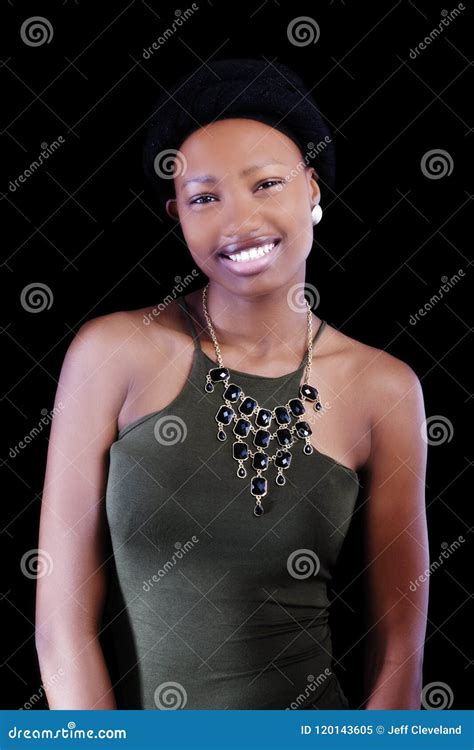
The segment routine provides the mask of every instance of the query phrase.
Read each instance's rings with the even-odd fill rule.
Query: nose
[[[240,237],[244,236],[250,239],[261,235],[262,219],[260,212],[260,207],[256,207],[255,202],[251,200],[251,196],[241,195],[234,194],[230,199],[224,213],[223,220],[224,226],[226,227],[225,236],[226,241],[233,241],[236,237]]]

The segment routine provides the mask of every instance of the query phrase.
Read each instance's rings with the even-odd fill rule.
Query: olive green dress
[[[103,620],[104,649],[119,709],[342,709],[350,707],[333,670],[327,587],[349,526],[359,489],[358,473],[316,450],[310,455],[303,454],[301,440],[291,448],[292,458],[284,486],[275,485],[276,470],[272,463],[267,470],[268,492],[262,499],[264,515],[254,516],[255,499],[250,493],[250,477],[256,474],[247,463],[247,479],[237,477],[230,430],[226,442],[218,441],[216,413],[222,405],[223,384],[218,383],[212,393],[205,392],[206,374],[216,363],[202,351],[195,325],[183,296],[178,301],[195,343],[192,369],[182,391],[164,408],[138,418],[121,430],[112,446],[105,504],[112,552],[108,594]],[[264,377],[230,369],[232,381],[269,410],[298,396],[305,365],[304,357],[297,370],[281,377]],[[304,402],[313,431],[325,428],[309,401]],[[318,363],[316,346],[312,382],[317,386]],[[313,347],[324,329],[324,320],[315,335]]]

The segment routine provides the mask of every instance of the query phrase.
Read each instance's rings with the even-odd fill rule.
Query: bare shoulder
[[[136,311],[118,311],[91,318],[83,323],[78,330],[75,339],[76,345],[92,351],[97,348],[103,351],[103,347],[112,347],[115,343],[119,343],[120,339],[125,335],[131,334],[136,325]]]
[[[128,359],[128,343],[135,333],[134,316],[127,312],[115,312],[89,319],[80,326],[70,344],[66,357],[66,363],[79,361],[93,369],[100,367],[105,371],[113,368],[116,375],[120,375],[121,367]]]
[[[335,369],[341,373],[345,381],[353,385],[358,396],[365,403],[366,411],[372,423],[381,414],[403,401],[405,406],[412,405],[423,400],[421,384],[418,375],[408,363],[385,350],[372,346],[347,335],[327,324],[327,347],[333,355]]]
[[[150,306],[128,310],[121,310],[89,319],[78,330],[71,347],[87,358],[109,364],[117,374],[121,374],[130,388],[139,365],[143,372],[148,362],[154,367],[166,362],[181,343],[185,342],[183,329],[179,317],[179,305],[174,301],[162,309]]]
[[[76,337],[83,347],[92,350],[97,349],[101,350],[103,354],[107,352],[121,354],[126,360],[128,355],[134,355],[143,343],[148,343],[151,337],[156,345],[164,342],[168,346],[171,342],[173,328],[172,321],[175,314],[174,304],[168,309],[157,312],[156,308],[148,307],[118,311],[92,318],[85,322],[78,331]]]

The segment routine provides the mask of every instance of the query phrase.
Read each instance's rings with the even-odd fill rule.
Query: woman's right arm
[[[69,347],[63,363],[55,399],[56,410],[51,427],[41,511],[38,556],[44,558],[46,575],[38,576],[36,600],[36,646],[42,678],[50,709],[115,709],[116,705],[112,686],[98,638],[107,585],[105,551],[106,528],[105,499],[110,444],[116,439],[118,415],[127,394],[128,384],[124,364],[124,312],[91,319],[81,327]]]

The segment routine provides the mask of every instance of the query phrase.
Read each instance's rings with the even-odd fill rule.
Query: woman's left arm
[[[421,700],[423,655],[428,603],[428,576],[424,575],[429,565],[429,555],[425,503],[425,484],[427,449],[423,394],[418,377],[407,364],[384,353],[371,379],[371,450],[366,472],[367,478],[365,512],[365,543],[367,558],[366,576],[369,608],[369,625],[365,676],[366,698],[365,709],[419,709]]]

